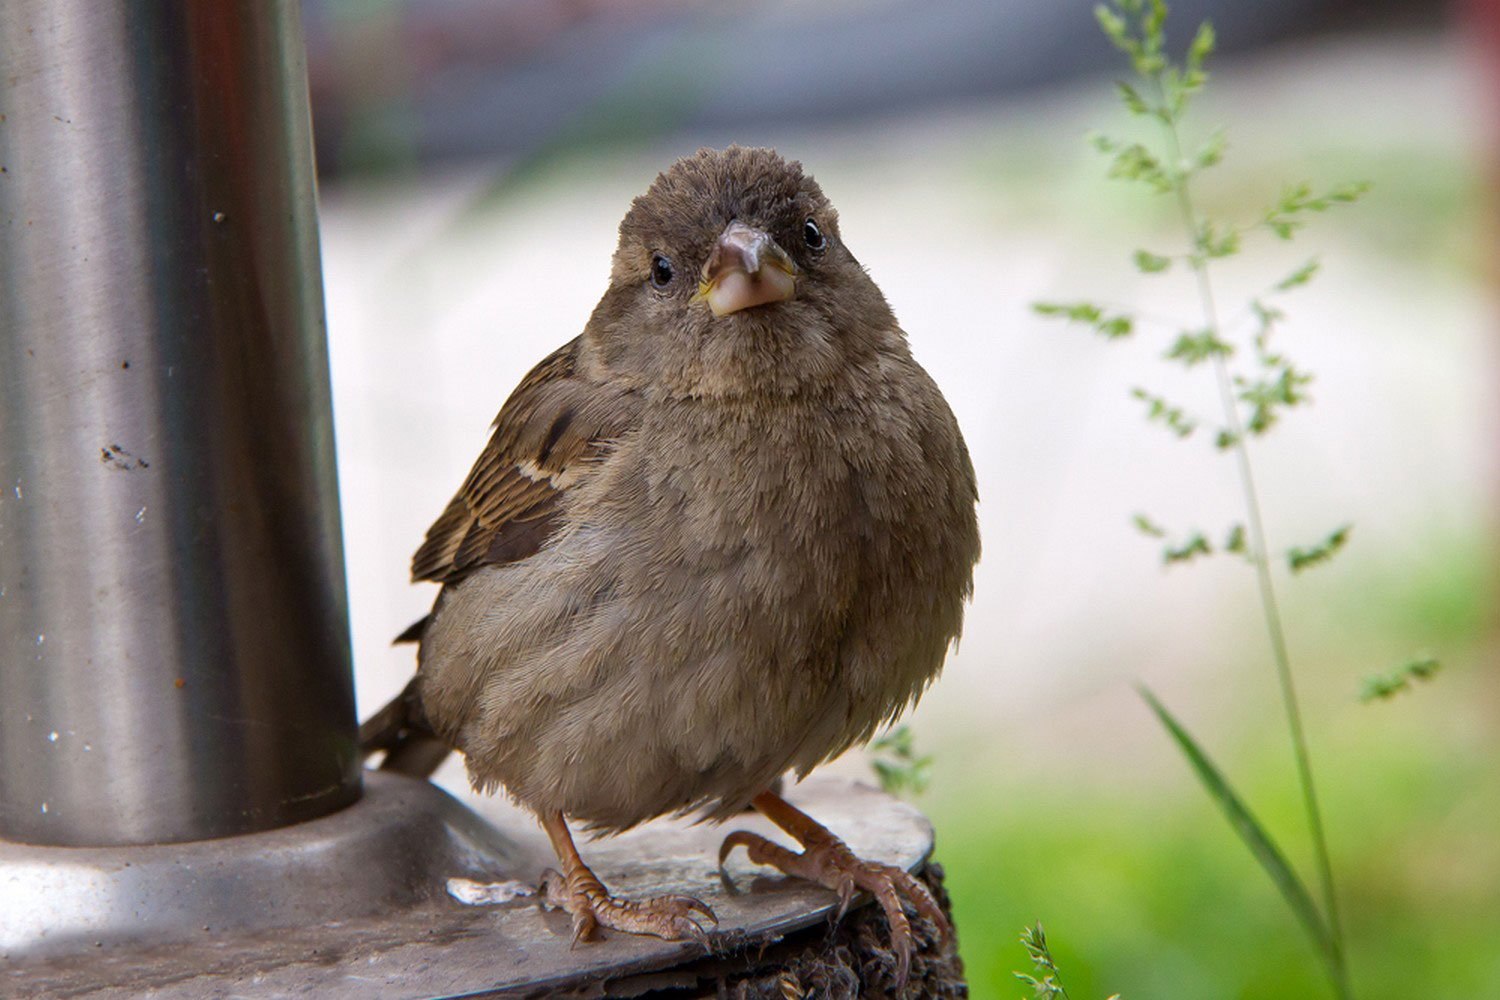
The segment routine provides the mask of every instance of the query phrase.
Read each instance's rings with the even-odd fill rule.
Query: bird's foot
[[[897,958],[897,988],[904,988],[910,969],[913,935],[903,900],[921,917],[931,921],[944,941],[951,937],[951,927],[943,911],[925,885],[902,868],[861,859],[837,836],[775,795],[766,793],[754,800],[757,808],[798,840],[804,849],[800,854],[749,830],[732,832],[722,843],[719,854],[720,869],[735,847],[744,847],[751,862],[776,868],[787,875],[802,878],[831,889],[839,895],[839,919],[845,914],[857,891],[870,892],[883,911],[891,932],[891,947]]]
[[[601,926],[632,933],[653,935],[668,940],[693,939],[708,948],[708,934],[699,917],[715,925],[719,919],[708,906],[696,898],[679,895],[661,896],[639,901],[617,898],[609,892],[580,857],[567,826],[566,819],[560,811],[540,812],[539,817],[563,868],[563,874],[549,868],[542,877],[541,893],[544,904],[565,910],[573,917],[573,944],[593,938]]]
[[[704,921],[717,925],[718,919],[710,907],[694,897],[675,895],[660,896],[642,900],[627,900],[612,895],[588,867],[579,864],[567,876],[549,868],[542,876],[541,893],[545,904],[567,911],[573,917],[573,944],[593,939],[601,926],[636,934],[646,934],[669,940],[693,939],[708,948],[709,942]]]

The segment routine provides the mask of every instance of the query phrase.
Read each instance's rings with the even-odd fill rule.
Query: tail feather
[[[380,769],[425,778],[432,775],[452,750],[433,730],[422,709],[417,678],[413,679],[399,695],[363,723],[359,729],[359,740],[362,760],[377,752],[385,753]]]
[[[406,629],[392,641],[393,645],[420,642],[432,618],[430,613],[416,621]]]

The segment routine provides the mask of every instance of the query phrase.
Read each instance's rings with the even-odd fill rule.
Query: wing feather
[[[579,373],[580,337],[547,357],[524,378],[497,415],[492,436],[458,493],[428,531],[412,562],[412,580],[455,583],[480,567],[522,560],[540,550],[559,524],[562,498],[592,471],[617,438],[635,426],[640,414],[632,393],[588,379]]]

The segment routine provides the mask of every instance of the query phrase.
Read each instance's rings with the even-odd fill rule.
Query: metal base
[[[449,796],[424,782],[371,772],[363,801],[339,814],[286,829],[224,840],[128,849],[35,848],[0,842],[0,994],[183,998],[209,996],[357,996],[370,999],[486,993],[523,996],[578,989],[620,976],[674,967],[704,954],[700,945],[610,932],[604,940],[572,948],[569,917],[526,898],[495,906],[464,906],[445,893],[448,877],[533,883],[551,855],[535,822],[514,814],[499,833]],[[728,866],[733,888],[720,881],[715,862],[719,843],[730,827],[775,832],[756,815],[722,827],[662,821],[581,848],[605,884],[630,897],[683,891],[706,900],[721,918],[716,951],[758,946],[828,918],[838,902],[829,891],[755,867],[738,851]],[[932,828],[915,809],[869,787],[829,778],[802,784],[788,797],[833,829],[862,856],[915,869],[932,848]]]
[[[367,774],[364,795],[355,805],[323,818],[270,831],[234,837],[155,846],[92,848],[39,847],[0,840],[0,955],[9,961],[128,946],[139,948],[277,928],[302,927],[379,914],[429,903],[440,894],[449,875],[491,880],[519,877],[525,860],[519,848],[442,791],[427,783],[374,772]]]

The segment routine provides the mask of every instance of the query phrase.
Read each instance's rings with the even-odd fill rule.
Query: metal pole
[[[330,813],[356,800],[360,789],[334,461],[304,50],[297,3],[286,0],[138,3],[122,0],[9,0],[0,7],[0,838],[41,845],[128,845],[202,839],[269,829]]]

